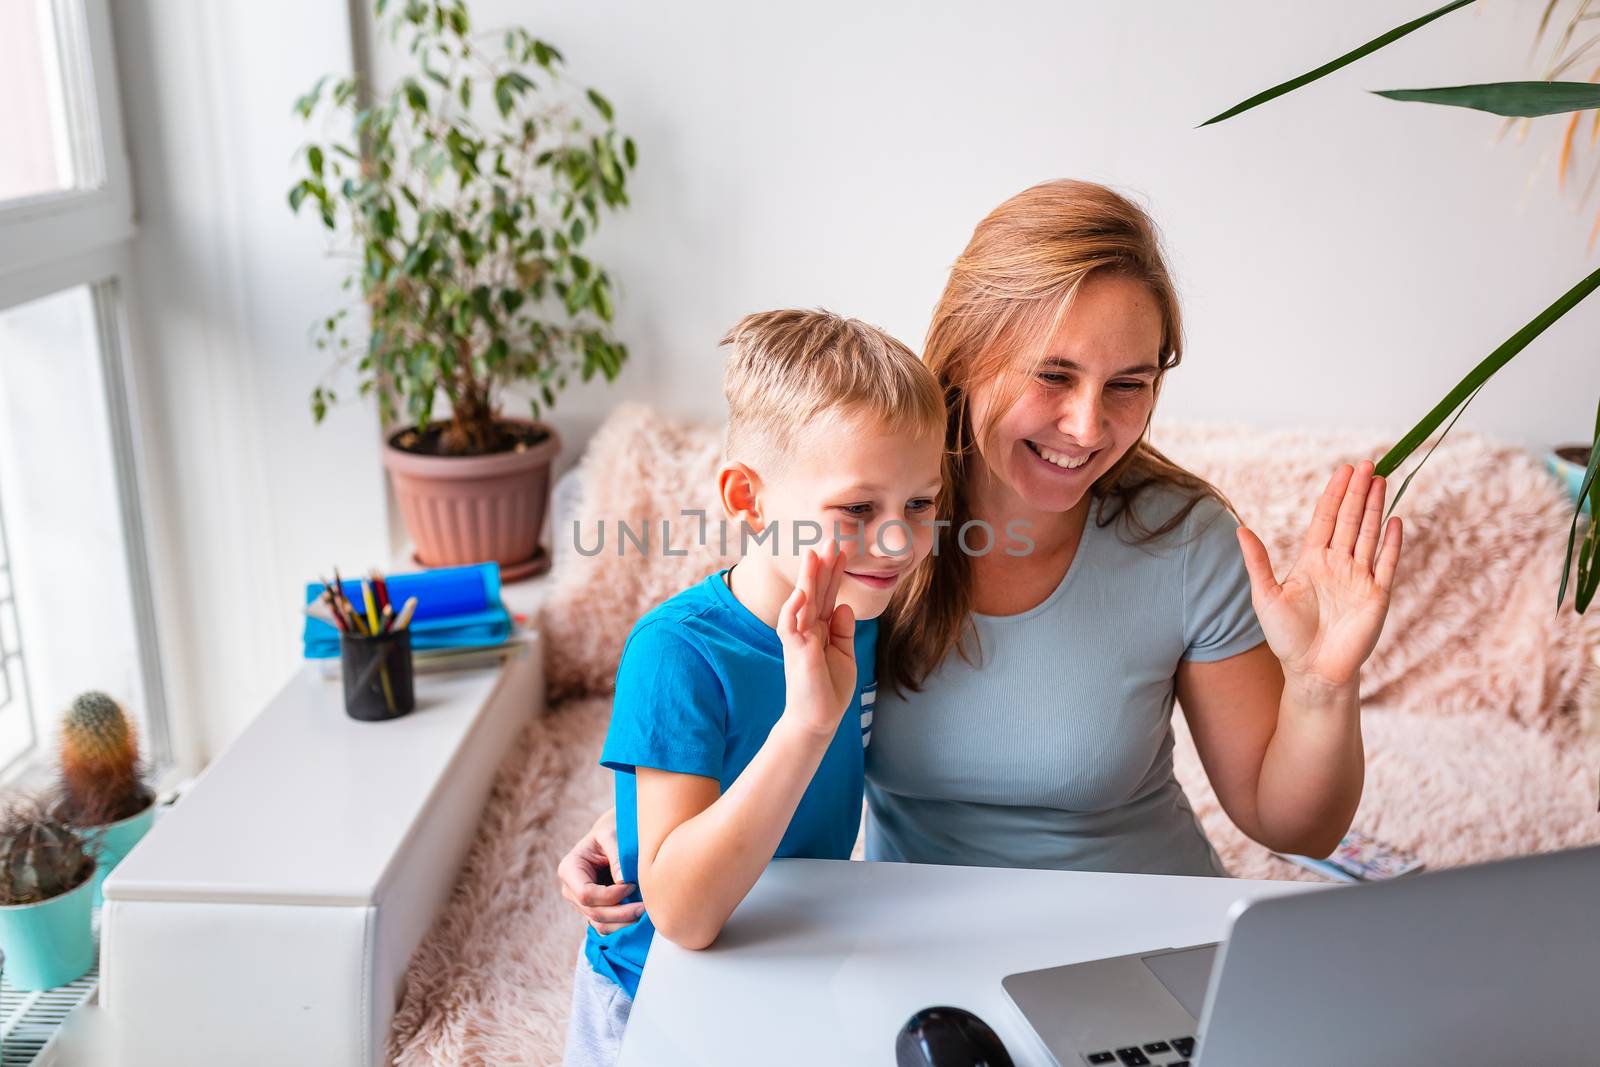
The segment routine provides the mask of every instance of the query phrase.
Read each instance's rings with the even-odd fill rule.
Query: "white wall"
[[[387,559],[387,526],[375,413],[355,405],[336,410],[322,427],[313,427],[307,398],[326,362],[309,344],[309,327],[345,299],[318,223],[290,216],[285,199],[304,128],[290,106],[321,74],[352,67],[345,5],[322,0],[281,0],[273,4],[215,4],[198,0],[118,0],[113,14],[138,220],[130,298],[150,483],[147,509],[155,535],[151,551],[163,613],[162,643],[181,754],[191,766],[210,758],[244,727],[299,662],[300,582],[337,564],[355,570]]]
[[[1542,2],[1485,0],[1278,104],[1203,131],[1193,128],[1209,115],[1436,5],[1376,0],[1314,5],[1262,0],[1169,0],[1163,3],[996,2],[751,4],[728,0],[662,5],[614,0],[473,0],[480,27],[519,22],[563,48],[573,75],[603,89],[641,148],[634,209],[602,232],[598,248],[622,284],[621,329],[634,357],[619,390],[569,396],[556,423],[582,435],[620,394],[712,417],[719,406],[717,337],[742,313],[770,306],[819,304],[878,322],[918,348],[947,269],[980,217],[1006,196],[1040,179],[1075,175],[1137,192],[1165,229],[1188,317],[1189,356],[1163,397],[1165,415],[1274,424],[1410,426],[1474,363],[1596,265],[1583,248],[1591,217],[1556,198],[1550,161],[1531,187],[1528,176],[1562,120],[1548,118],[1525,147],[1492,144],[1500,120],[1474,113],[1386,101],[1364,90],[1529,77],[1528,48]],[[1461,424],[1531,444],[1587,436],[1600,386],[1591,340],[1600,321],[1600,299],[1567,317],[1480,397]],[[379,61],[385,77],[404,69],[392,52]]]

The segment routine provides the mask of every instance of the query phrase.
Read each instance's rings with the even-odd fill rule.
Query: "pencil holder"
[[[340,634],[340,644],[345,708],[350,717],[364,721],[381,721],[398,718],[414,709],[413,669],[410,630],[406,628],[368,637],[349,633]]]

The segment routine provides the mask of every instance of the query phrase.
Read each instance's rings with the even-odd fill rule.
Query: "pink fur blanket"
[[[1363,675],[1367,781],[1356,824],[1441,866],[1599,841],[1593,755],[1584,751],[1574,712],[1600,618],[1554,612],[1554,595],[1570,512],[1550,477],[1524,451],[1460,433],[1441,446],[1398,509],[1407,524],[1405,552],[1384,637]],[[609,802],[609,783],[594,764],[610,708],[607,698],[623,639],[636,616],[719,565],[715,547],[695,548],[693,523],[676,521],[685,507],[718,515],[711,480],[719,452],[716,431],[673,421],[639,405],[621,405],[596,435],[582,463],[584,544],[592,546],[596,522],[626,520],[673,520],[684,556],[639,553],[563,554],[543,617],[554,706],[546,718],[530,723],[500,773],[451,903],[414,956],[391,1036],[390,1057],[400,1065],[559,1063],[581,922],[560,898],[553,871],[562,853]],[[1316,435],[1235,428],[1167,425],[1154,436],[1158,446],[1220,487],[1267,544],[1281,573],[1290,561],[1312,503],[1335,463],[1382,454],[1379,434]],[[1246,840],[1220,810],[1178,714],[1178,774],[1229,870],[1244,877],[1313,877]]]

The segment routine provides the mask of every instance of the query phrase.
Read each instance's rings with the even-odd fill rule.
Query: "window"
[[[11,776],[43,755],[62,709],[83,689],[102,689],[119,699],[139,721],[148,760],[158,769],[171,761],[163,676],[145,545],[135,420],[123,293],[133,226],[111,42],[109,0],[8,0],[0,9],[0,163],[0,774]]]

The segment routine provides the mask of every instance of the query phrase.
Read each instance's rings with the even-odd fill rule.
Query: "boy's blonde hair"
[[[946,421],[945,405],[936,379],[909,348],[876,327],[823,310],[786,309],[750,314],[735,324],[720,343],[733,347],[724,372],[724,389],[729,411],[724,447],[725,459],[746,462],[767,474],[792,452],[799,433],[817,419],[828,416],[866,416],[893,431],[942,437]]]

